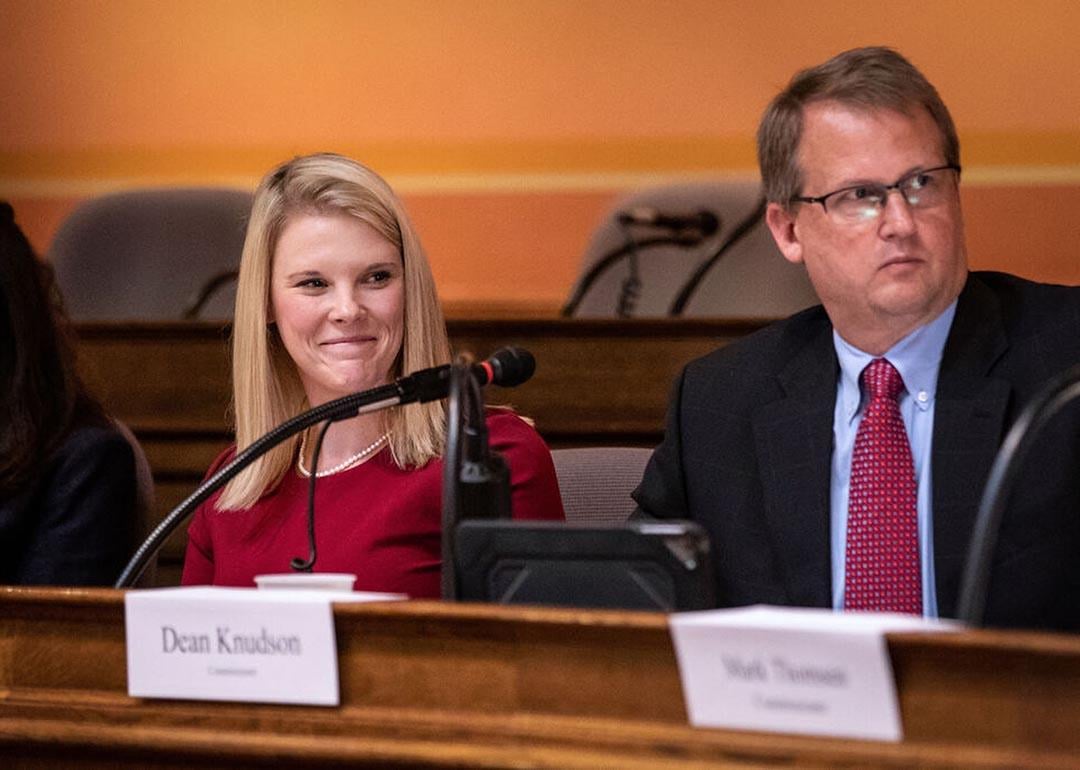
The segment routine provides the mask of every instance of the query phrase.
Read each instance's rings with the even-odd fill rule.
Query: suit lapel
[[[837,364],[830,326],[823,322],[793,356],[777,378],[785,397],[761,407],[753,416],[755,447],[762,475],[766,516],[789,601],[795,605],[827,607],[831,605],[829,534],[829,497],[831,466],[833,414],[836,396]]]
[[[1011,395],[1011,385],[1006,381],[988,375],[1008,347],[998,298],[978,278],[971,277],[960,296],[955,317],[943,355],[936,396],[932,457],[934,558],[939,614],[944,617],[955,617],[960,580],[983,484],[1000,443]]]

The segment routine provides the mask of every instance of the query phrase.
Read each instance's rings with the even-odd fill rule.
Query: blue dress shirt
[[[906,387],[899,400],[899,406],[911,446],[917,482],[917,514],[924,617],[937,617],[937,609],[933,552],[931,454],[936,388],[943,350],[956,310],[955,300],[940,316],[906,336],[883,355],[899,372]],[[862,371],[875,357],[848,344],[834,329],[833,336],[840,369],[834,418],[834,444],[831,475],[830,521],[831,567],[834,609],[842,609],[844,601],[845,558],[851,459],[856,435],[867,399],[861,391],[858,380]]]

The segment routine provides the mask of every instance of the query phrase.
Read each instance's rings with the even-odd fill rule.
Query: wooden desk
[[[688,728],[665,614],[580,611],[414,602],[335,607],[342,705],[330,708],[149,700],[127,697],[122,591],[0,588],[0,753],[5,767],[311,767],[338,764],[379,767],[692,768],[772,765],[834,767],[1077,767],[1080,763],[1080,639],[1074,636],[992,632],[889,636],[889,649],[897,679],[906,740],[896,744]]]
[[[760,321],[526,319],[451,319],[449,328],[454,348],[484,356],[505,345],[514,343],[532,351],[537,360],[537,374],[528,384],[512,390],[489,389],[492,402],[510,404],[534,420],[551,447],[583,445],[654,445],[660,441],[670,385],[684,364],[762,326]],[[227,416],[231,392],[228,347],[221,326],[197,323],[85,323],[77,326],[81,367],[88,382],[112,414],[132,428],[149,456],[157,489],[156,522],[194,489],[214,458],[231,441]],[[159,568],[159,584],[176,583],[185,540],[182,530],[166,545]]]

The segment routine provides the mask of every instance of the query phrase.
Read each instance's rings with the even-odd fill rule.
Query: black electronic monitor
[[[712,609],[715,605],[715,586],[707,535],[698,524],[687,521],[636,521],[613,527],[581,523],[475,520],[462,521],[457,527],[454,550],[459,599],[466,601],[665,611]]]

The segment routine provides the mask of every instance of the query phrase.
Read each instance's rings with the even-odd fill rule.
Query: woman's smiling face
[[[281,233],[273,255],[270,295],[272,315],[285,348],[296,366],[310,405],[316,405],[365,389],[384,384],[392,380],[394,363],[402,346],[404,319],[404,273],[400,250],[368,224],[345,213],[304,213],[290,217]]]

